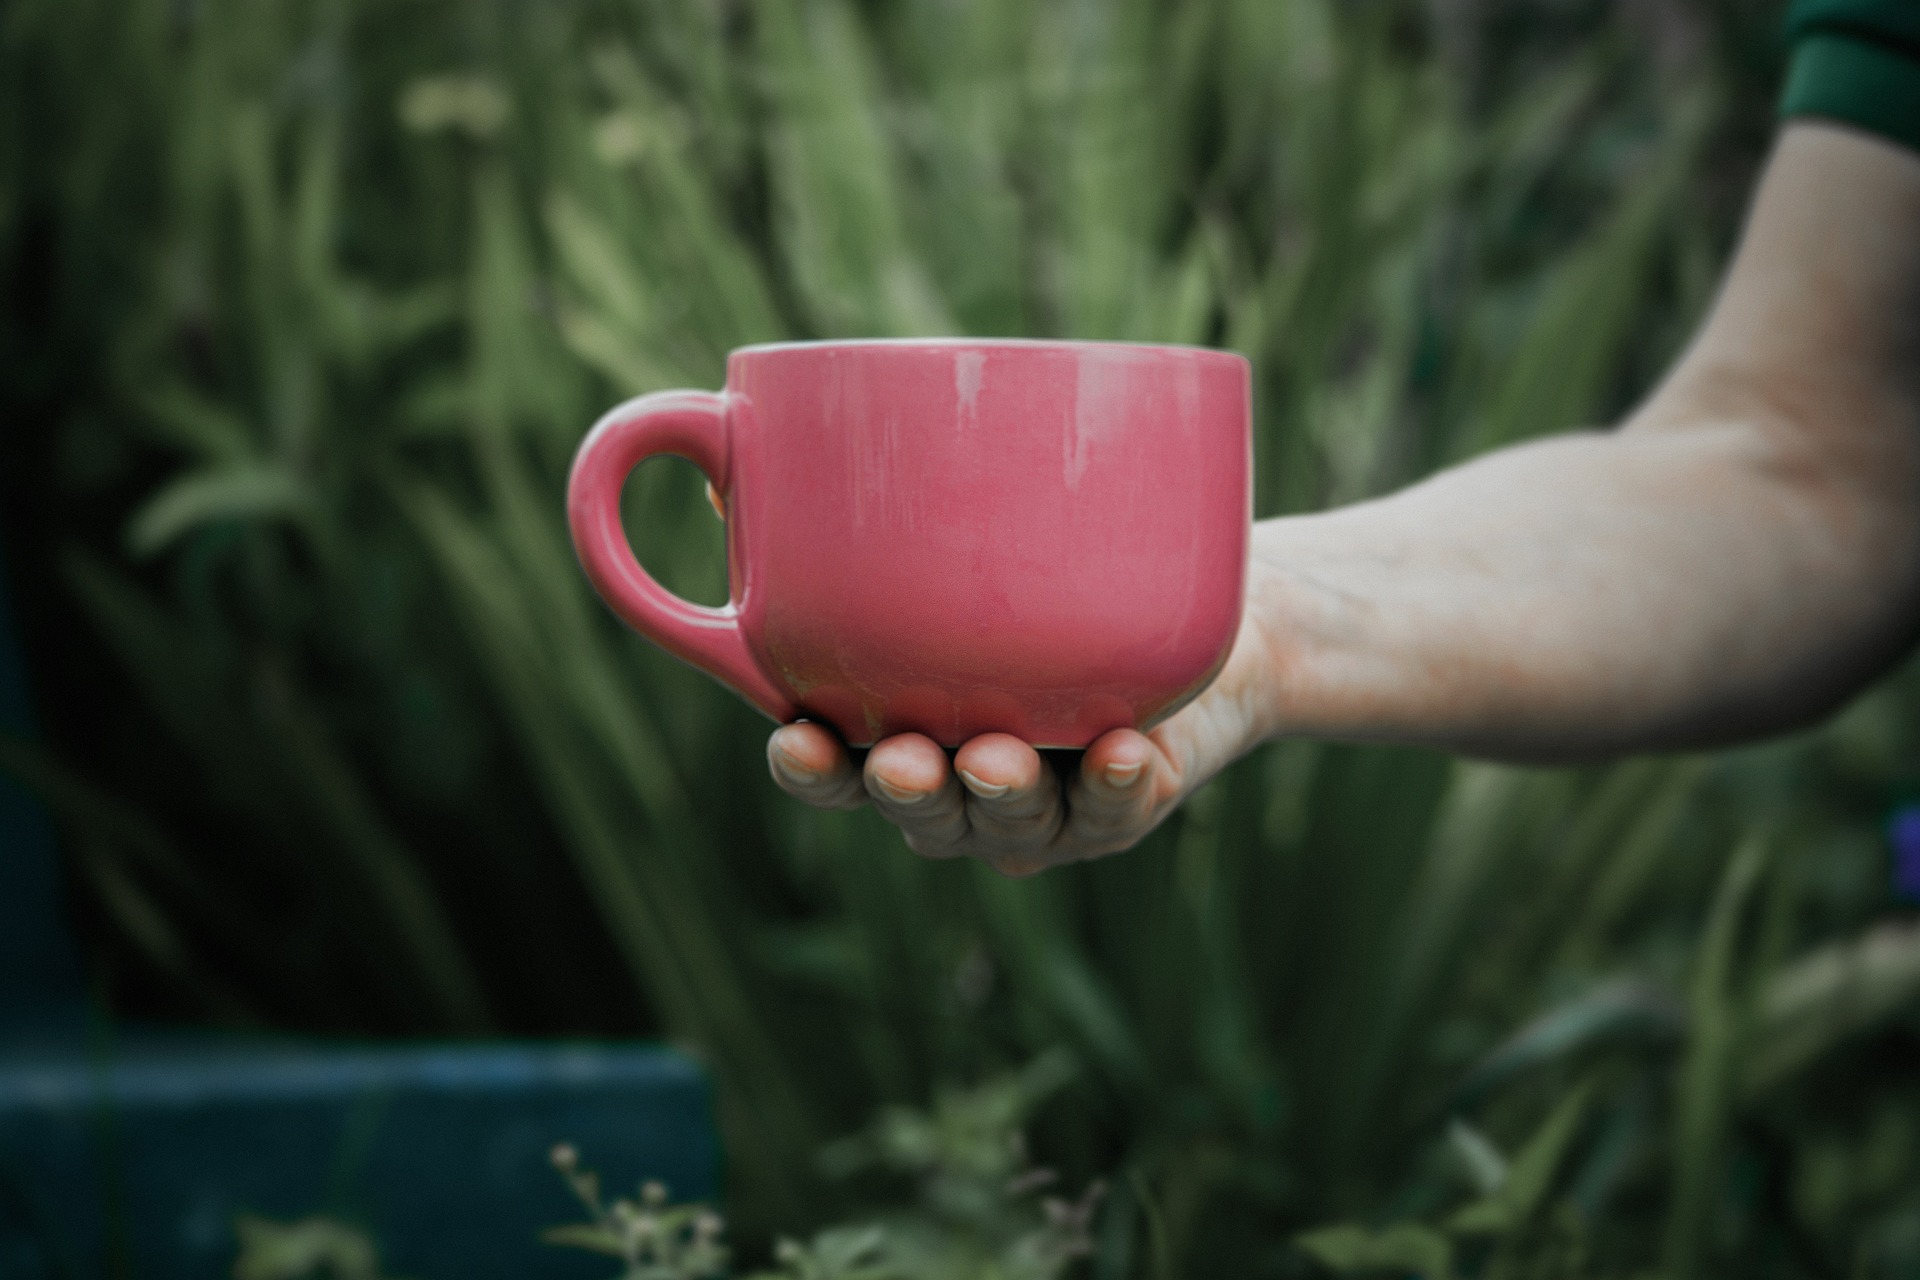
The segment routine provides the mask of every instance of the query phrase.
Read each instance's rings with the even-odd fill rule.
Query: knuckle
[[[787,788],[789,793],[804,803],[816,808],[829,809],[844,807],[847,796],[844,788],[829,786],[817,786],[802,789],[798,788]]]
[[[1062,827],[1056,822],[1027,821],[1008,824],[983,823],[976,819],[971,825],[975,841],[990,844],[992,852],[989,856],[1016,860],[1039,856],[1055,844]]]
[[[1100,857],[1130,849],[1151,832],[1156,824],[1151,811],[1132,808],[1122,811],[1077,810],[1072,816],[1065,831],[1065,839],[1084,857]]]
[[[931,860],[950,860],[961,855],[965,851],[952,840],[935,838],[924,833],[913,831],[903,831],[903,836],[910,851],[923,858]]]
[[[886,816],[900,828],[912,848],[922,843],[932,846],[957,846],[964,839],[967,829],[966,818],[956,807],[943,812],[911,811],[905,814],[887,813]]]
[[[855,784],[840,787],[828,798],[820,802],[820,807],[838,810],[850,810],[865,807],[870,801],[865,789]]]
[[[1058,808],[1058,796],[1049,789],[1035,787],[1023,793],[1016,793],[997,801],[982,801],[985,811],[1014,823],[1028,823],[1046,819]]]
[[[997,839],[1023,848],[1050,841],[1059,831],[1064,815],[1056,793],[1041,793],[1024,798],[1016,804],[1007,800],[989,801],[974,797],[969,803],[969,812],[977,829],[993,834]]]
[[[791,791],[788,793],[806,805],[813,808],[828,810],[838,807],[836,796],[812,791]]]
[[[1045,861],[1019,857],[986,858],[990,868],[1003,877],[1017,880],[1030,878],[1046,868],[1049,864]]]
[[[977,827],[1014,840],[1046,835],[1052,826],[1053,814],[1047,810],[1032,810],[1011,813],[975,804],[969,809]]]
[[[1104,833],[1140,828],[1148,825],[1153,806],[1146,796],[1132,796],[1108,798],[1089,791],[1075,794],[1072,821],[1075,827]]]
[[[1143,833],[1132,833],[1121,837],[1089,842],[1083,846],[1079,856],[1080,860],[1100,858],[1128,851],[1135,846]]]
[[[1071,824],[1073,830],[1091,840],[1137,839],[1149,826],[1146,816],[1136,811],[1083,811],[1076,814]]]

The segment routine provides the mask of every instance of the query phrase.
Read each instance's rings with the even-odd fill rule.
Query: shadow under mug
[[[1223,665],[1241,619],[1251,514],[1250,369],[1241,356],[1207,349],[1113,343],[956,339],[786,343],[742,348],[729,355],[725,391],[671,391],[642,396],[609,411],[584,439],[572,466],[567,507],[575,548],[593,587],[623,620],[664,649],[722,681],[776,720],[821,720],[856,747],[911,730],[951,747],[983,732],[1007,732],[1038,746],[1082,747],[1114,727],[1149,728],[1199,692]],[[637,562],[620,521],[621,486],[640,461],[664,453],[693,461],[721,497],[727,523],[728,605],[694,605],[664,590]]]

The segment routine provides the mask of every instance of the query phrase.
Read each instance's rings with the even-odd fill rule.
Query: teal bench
[[[616,1186],[658,1177],[681,1198],[710,1198],[717,1189],[719,1156],[705,1078],[684,1055],[650,1043],[345,1043],[106,1025],[88,1014],[71,939],[64,927],[53,835],[40,807],[9,780],[0,776],[0,1277],[11,1280],[209,1280],[231,1275],[238,1214],[291,1219],[324,1212],[366,1228],[380,1246],[387,1273],[423,1280],[523,1280],[601,1276],[605,1262],[540,1246],[535,1233],[579,1214],[546,1157],[555,1142],[574,1141]],[[26,681],[0,585],[0,732],[25,733],[29,724]]]

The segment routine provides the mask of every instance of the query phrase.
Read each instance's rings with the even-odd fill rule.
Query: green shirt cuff
[[[1797,41],[1780,107],[1782,117],[1821,117],[1848,123],[1920,150],[1920,59],[1842,34],[1815,33]]]

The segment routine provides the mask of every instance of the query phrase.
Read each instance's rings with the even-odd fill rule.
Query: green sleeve
[[[1844,122],[1920,149],[1920,0],[1797,0],[1790,10],[1787,27],[1794,49],[1780,108],[1782,117],[1821,117]]]

